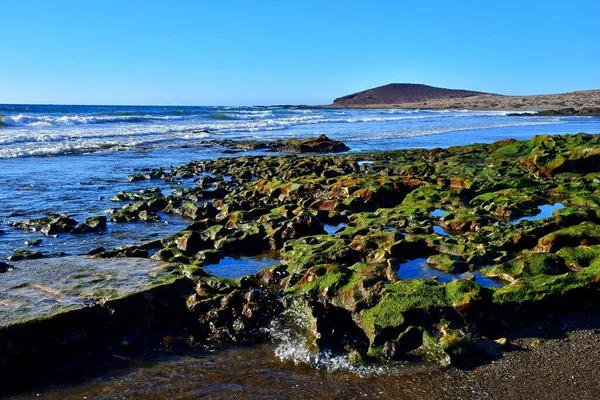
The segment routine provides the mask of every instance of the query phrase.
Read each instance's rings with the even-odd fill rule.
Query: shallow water
[[[437,218],[441,218],[445,216],[447,213],[448,212],[442,209],[436,209],[430,213],[430,215]]]
[[[531,216],[527,216],[513,220],[510,224],[515,224],[524,221],[534,221],[550,217],[553,215],[554,211],[559,210],[566,207],[561,203],[551,204],[543,205],[538,207],[539,211],[537,214]]]
[[[341,229],[342,229],[348,225],[345,223],[340,223],[338,224],[324,224],[323,226],[326,233],[331,235],[334,234]]]
[[[361,377],[350,371],[329,371],[325,369],[316,369],[306,364],[296,364],[290,360],[281,360],[275,356],[276,345],[265,344],[251,347],[230,346],[214,351],[206,350],[181,355],[160,353],[150,354],[130,361],[98,356],[97,365],[108,364],[103,372],[84,375],[85,380],[71,381],[66,385],[43,386],[28,393],[22,393],[11,398],[18,399],[39,398],[52,400],[57,399],[178,399],[201,398],[215,399],[246,398],[252,399],[343,398],[427,398],[432,395],[443,396],[449,392],[460,398],[470,394],[464,383],[464,377],[457,371],[420,363],[400,365],[386,373]]]
[[[447,232],[440,226],[434,225],[433,228],[434,233],[438,234],[439,235],[448,237],[452,237],[453,235]]]
[[[250,257],[225,257],[217,264],[206,266],[204,269],[208,271],[215,276],[225,278],[239,278],[250,274],[254,274],[259,271],[267,267],[279,265],[279,261],[276,254],[269,254]]]
[[[467,272],[459,274],[444,273],[436,270],[428,266],[425,258],[418,258],[407,262],[400,265],[397,270],[397,274],[400,279],[419,279],[436,278],[441,282],[447,283],[457,279],[470,279],[472,276],[478,284],[484,287],[502,287],[503,285],[489,278],[482,275],[479,271]]]
[[[128,293],[145,290],[152,286],[156,277],[164,274],[163,265],[150,259],[136,258],[97,260],[84,257],[64,257],[36,260],[22,261],[14,263],[15,269],[1,274],[0,299],[0,327],[29,319],[82,308],[101,299],[120,296]]]

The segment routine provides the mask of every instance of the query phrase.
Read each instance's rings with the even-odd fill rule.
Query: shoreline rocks
[[[134,257],[151,258],[172,264],[164,274],[184,280],[195,288],[181,296],[186,304],[186,327],[182,330],[199,338],[223,342],[249,342],[265,340],[265,328],[275,320],[295,330],[313,351],[329,351],[363,362],[390,362],[418,357],[446,365],[497,358],[502,341],[497,332],[521,320],[551,312],[598,309],[600,299],[600,136],[582,134],[535,137],[527,141],[510,140],[445,149],[396,151],[336,156],[257,156],[195,161],[151,174],[150,178],[171,182],[188,179],[167,197],[157,190],[118,193],[115,198],[120,201],[137,201],[111,216],[112,223],[128,223],[163,213],[179,215],[191,221],[187,228],[169,237],[157,238],[140,246],[95,251],[97,258]],[[268,250],[278,253],[280,263],[253,274],[234,279],[213,277],[203,268],[226,257],[259,255]],[[55,226],[67,230],[80,225],[66,217],[26,224],[22,227]],[[542,206],[560,201],[565,207],[548,216],[534,218]],[[327,234],[326,225],[340,226]],[[443,217],[431,214],[444,209]],[[531,219],[514,222],[525,215]]]
[[[250,151],[265,150],[277,152],[292,153],[337,153],[349,151],[349,147],[340,141],[330,139],[323,134],[315,138],[297,139],[278,140],[270,141],[248,141],[226,140],[218,140],[204,141],[204,145],[215,145],[225,147],[235,151]]]
[[[571,108],[565,108],[554,110],[546,110],[540,111],[533,113],[510,113],[506,115],[511,116],[596,116],[600,116],[600,107],[584,107],[579,109]]]

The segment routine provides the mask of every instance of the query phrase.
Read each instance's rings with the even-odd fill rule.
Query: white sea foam
[[[335,110],[299,109],[278,107],[260,108],[238,107],[205,107],[190,109],[157,108],[153,109],[114,109],[103,112],[73,113],[37,113],[24,109],[0,117],[0,158],[83,153],[141,148],[179,147],[193,145],[196,141],[207,138],[248,139],[266,140],[289,137],[303,137],[323,133],[343,141],[374,141],[398,138],[432,135],[450,132],[563,123],[564,118],[504,117],[505,112],[492,111],[414,110],[389,109],[383,110]],[[342,128],[345,123],[353,127]]]
[[[550,121],[547,122],[540,121],[536,122],[523,122],[487,124],[481,125],[455,126],[451,126],[440,128],[420,129],[403,132],[381,133],[369,136],[368,138],[362,137],[347,138],[346,141],[395,139],[409,137],[427,136],[453,132],[477,130],[486,130],[499,128],[533,126],[538,126],[552,124],[558,122]]]
[[[60,116],[44,115],[35,115],[19,114],[11,116],[3,116],[1,119],[2,125],[9,127],[21,127],[25,126],[34,127],[45,127],[67,125],[103,124],[108,123],[119,123],[168,120],[173,119],[181,119],[181,117],[173,116],[143,115],[64,115]]]
[[[306,364],[317,369],[323,369],[329,372],[338,371],[350,372],[361,377],[366,377],[380,375],[387,375],[393,373],[397,368],[380,364],[366,365],[362,365],[354,363],[345,355],[333,355],[330,351],[317,352],[310,350],[306,345],[306,340],[292,330],[285,327],[278,322],[274,322],[269,330],[272,339],[276,345],[275,354],[281,361],[292,361],[295,365]]]

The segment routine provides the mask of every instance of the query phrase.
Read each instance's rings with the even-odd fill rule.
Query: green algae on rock
[[[597,136],[583,135],[541,136],[522,142],[507,140],[488,145],[476,145],[444,149],[397,151],[365,155],[289,157],[245,157],[193,162],[175,169],[193,177],[208,173],[233,177],[226,185],[227,193],[212,202],[217,211],[214,221],[208,220],[197,226],[197,235],[208,238],[203,246],[220,249],[224,254],[253,253],[268,248],[282,251],[278,277],[269,281],[268,289],[277,294],[288,324],[295,325],[306,336],[309,347],[347,352],[361,359],[395,360],[407,352],[442,350],[446,361],[489,347],[470,344],[489,342],[472,327],[487,320],[486,311],[521,300],[535,302],[554,294],[595,285],[589,278],[591,269],[575,271],[562,256],[554,254],[557,250],[598,243],[596,203],[599,142]],[[418,258],[427,258],[430,265],[457,278],[446,283],[433,279],[398,279],[394,265]],[[510,221],[538,213],[540,206],[560,201],[572,207],[556,211],[554,216],[510,225]],[[483,287],[464,271],[477,272],[482,266],[496,265],[482,270],[483,274],[507,282]],[[178,248],[185,253],[189,263],[201,266],[208,263],[204,257],[180,243]],[[452,340],[448,339],[450,329],[440,330],[440,321],[452,322]],[[340,224],[340,229],[326,233],[319,226]],[[207,233],[215,226],[227,227],[214,236]],[[441,218],[430,214],[435,209],[447,210]],[[260,274],[255,274],[249,287],[256,287]],[[289,317],[293,315],[306,323],[296,325]],[[340,336],[330,333],[336,330],[346,332]],[[269,268],[262,276],[272,276]],[[233,336],[218,334],[219,339]]]
[[[153,240],[136,252],[115,249],[101,254],[118,256],[139,255],[180,264],[177,275],[195,284],[195,291],[187,296],[187,315],[195,322],[188,328],[217,341],[249,342],[266,338],[269,325],[275,318],[298,332],[311,350],[345,354],[358,362],[391,361],[419,355],[446,364],[486,354],[498,355],[494,326],[508,326],[530,312],[542,316],[544,311],[599,306],[600,256],[600,138],[593,135],[538,136],[526,141],[511,140],[444,149],[396,151],[336,156],[254,156],[194,161],[179,167],[159,169],[133,179],[189,180],[166,197],[156,190],[116,194],[116,201],[137,201],[112,215],[112,221],[125,223],[156,218],[159,212],[176,214],[190,220],[190,226],[171,237]],[[281,260],[258,272],[244,276],[214,277],[207,271],[226,267],[222,260],[256,256],[274,250]],[[401,265],[412,260],[427,260],[433,277],[404,279]],[[566,206],[540,218],[527,218],[538,214],[541,207],[559,202]],[[486,278],[494,284],[481,286]]]

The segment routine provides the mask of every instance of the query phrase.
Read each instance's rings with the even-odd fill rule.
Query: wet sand
[[[504,358],[477,368],[469,373],[492,399],[596,399],[600,398],[600,335],[600,313],[583,314],[550,318],[545,322],[535,323],[520,334],[525,338],[517,341],[524,349],[509,352]]]
[[[384,374],[360,377],[349,371],[331,371],[315,369],[304,364],[296,365],[291,361],[280,361],[274,354],[274,345],[268,344],[250,347],[229,347],[214,351],[204,350],[194,354],[172,355],[156,354],[114,364],[102,373],[88,374],[85,380],[65,382],[58,386],[46,386],[11,398],[21,399],[34,398],[55,399],[166,399],[186,399],[193,398],[216,399],[242,398],[257,399],[340,399],[363,398],[396,399],[596,399],[600,397],[600,312],[547,318],[524,327],[511,339],[514,345],[501,359],[467,370],[447,368],[412,362],[397,367]]]

